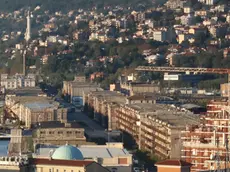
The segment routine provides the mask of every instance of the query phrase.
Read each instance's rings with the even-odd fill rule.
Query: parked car
[[[140,168],[138,167],[134,167],[133,170],[133,172],[141,172]]]

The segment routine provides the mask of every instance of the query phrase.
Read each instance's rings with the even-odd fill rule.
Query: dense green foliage
[[[132,4],[143,4],[151,3],[151,1],[147,0],[144,2],[141,0],[67,0],[69,1],[61,0],[1,0],[0,3],[0,10],[7,10],[11,11],[18,10],[23,7],[30,6],[33,8],[39,5],[40,6],[42,5],[44,10],[48,10],[52,12],[58,11],[61,10],[61,11],[74,10],[81,8],[93,8],[91,7],[103,8],[107,6],[111,6],[122,5],[128,6]]]

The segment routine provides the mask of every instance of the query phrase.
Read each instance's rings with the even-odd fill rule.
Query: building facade
[[[2,74],[1,77],[1,86],[3,86],[7,89],[14,89],[28,87],[35,87],[36,85],[36,78],[34,74],[29,74],[26,76],[24,76],[20,74],[15,74],[14,76],[10,76],[7,74]]]
[[[77,145],[87,144],[85,135],[84,128],[82,128],[76,123],[70,123],[52,122],[42,122],[44,123],[40,123],[40,125],[36,127],[35,131],[34,129],[34,135],[37,136],[33,138],[33,142],[35,147],[38,144],[60,145],[63,145],[67,143],[72,145],[79,146]]]
[[[201,117],[202,121],[203,121],[200,125],[196,125],[191,127],[187,127],[186,130],[182,131],[183,145],[182,154],[181,158],[185,159],[184,160],[193,164],[191,171],[212,170],[217,167],[217,162],[220,161],[224,164],[226,159],[225,157],[229,156],[228,146],[229,136],[229,107],[227,106],[227,102],[212,102],[207,106],[208,110],[207,114]]]
[[[157,167],[157,171],[160,172],[169,172],[167,171],[174,172],[190,172],[190,167],[191,169],[192,164],[188,163],[184,161],[178,160],[174,160],[168,159],[170,160],[160,161],[162,162],[158,162],[154,165]]]
[[[180,158],[180,151],[182,147],[181,138],[181,130],[187,125],[194,123],[198,123],[197,117],[193,117],[193,114],[187,114],[170,106],[157,104],[152,104],[152,105],[144,103],[138,104],[130,104],[122,105],[115,110],[116,122],[117,129],[122,130],[133,137],[133,144],[137,145],[139,149],[145,150],[157,156],[162,159],[169,158]],[[181,120],[182,117],[185,120]]]
[[[34,124],[38,122],[49,121],[66,121],[67,119],[67,110],[68,109],[59,107],[59,103],[52,100],[47,97],[31,96],[23,96],[8,95],[5,99],[5,109],[8,113],[10,115],[15,118],[16,118],[25,123],[25,127],[30,128],[31,128],[32,124]]]
[[[112,172],[132,172],[132,162],[133,164],[132,158],[132,154],[131,154],[123,147],[123,143],[115,142],[117,143],[111,142],[110,143],[106,143],[106,145],[81,145],[76,148],[79,150],[79,154],[82,154],[83,159],[88,161],[92,161],[97,163],[106,168]],[[36,158],[48,158],[49,156],[49,152],[57,152],[55,151],[62,147],[53,148],[51,145],[49,148],[41,148],[37,151],[41,153],[36,154]]]
[[[20,156],[8,156],[6,157],[0,157],[0,172],[29,172],[29,170],[28,163],[29,165],[28,157]]]
[[[72,103],[76,106],[83,106],[83,100],[82,102],[83,92],[90,91],[92,91],[101,90],[98,85],[91,83],[86,82],[86,81],[85,77],[80,77],[76,76],[74,81],[64,81],[63,83],[63,87],[62,92],[66,99]]]
[[[120,104],[124,104],[126,101],[126,97],[121,94],[116,92],[108,91],[92,91],[90,92],[84,92],[83,100],[85,107],[87,107],[86,111],[88,111],[89,116],[94,119],[98,121],[100,124],[106,128],[110,129],[114,128],[114,124],[116,120],[114,116],[114,109]]]
[[[160,88],[159,85],[155,84],[151,84],[137,83],[133,82],[133,83],[124,82],[126,83],[121,83],[120,86],[120,92],[125,94],[126,95],[132,96],[136,94],[143,93],[158,93],[160,92]]]
[[[11,137],[10,142],[8,146],[8,153],[10,156],[23,154],[27,153],[31,151],[33,151],[32,134],[33,133],[29,130],[17,129],[11,129]]]

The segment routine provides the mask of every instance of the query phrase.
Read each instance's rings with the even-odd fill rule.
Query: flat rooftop
[[[38,123],[33,126],[36,128],[44,128],[44,129],[48,128],[46,129],[51,128],[82,128],[79,123],[75,122],[66,123],[71,125],[68,126],[70,127],[66,127],[65,123],[63,123],[59,121],[48,121],[44,122],[40,122],[38,126]]]
[[[49,102],[32,102],[30,103],[25,103],[24,106],[35,111],[38,111],[43,110],[49,108],[53,108],[57,107],[53,104]]]
[[[10,99],[16,102],[18,102],[22,104],[28,103],[39,102],[44,102],[42,103],[50,102],[54,102],[53,100],[47,97],[39,96],[11,96]]]
[[[90,94],[96,97],[111,103],[119,103],[124,104],[126,101],[126,96],[123,95],[123,94],[111,91],[105,90],[101,91],[93,91],[89,92],[92,93]]]
[[[14,102],[17,103],[22,104],[26,107],[34,111],[39,111],[44,110],[48,108],[58,108],[60,104],[60,103],[57,102],[53,100],[48,97],[30,96],[10,96],[9,99]]]
[[[105,158],[109,158],[118,157],[123,156],[121,157],[127,156],[131,156],[127,150],[125,149],[118,148],[100,147],[94,146],[96,147],[83,147],[81,146],[77,148],[81,151],[81,154],[82,152],[84,158],[98,158],[96,157]]]
[[[200,118],[200,116],[192,113],[193,112],[187,111],[182,111],[182,110],[171,105],[158,104],[140,103],[135,103],[137,104],[133,104],[123,105],[125,106],[133,109],[139,111],[141,116],[151,119],[156,119],[166,123],[170,125],[170,126],[179,127],[183,127],[187,125],[193,125],[199,124]]]
[[[9,94],[15,94],[17,96],[38,96],[38,94],[45,94],[39,87],[36,87],[32,88],[19,88],[15,90],[10,90],[6,93]]]
[[[165,96],[162,96],[158,94],[152,93],[144,93],[140,94],[136,94],[132,96],[127,97],[128,100],[162,100],[173,101],[173,98]]]
[[[95,84],[96,83],[86,82],[72,81],[63,81],[70,84],[73,86],[84,86],[85,85],[94,87],[98,87],[99,89],[99,85]]]
[[[86,159],[103,158],[123,157],[128,157],[132,156],[126,149],[122,148],[113,147],[102,145],[96,145],[88,146],[82,145],[78,147],[77,147],[81,152],[85,160]],[[59,147],[54,145],[45,146],[44,144],[44,147],[39,149],[37,152],[39,152],[39,155],[36,156],[41,157],[49,157],[49,153],[52,149],[53,152]]]

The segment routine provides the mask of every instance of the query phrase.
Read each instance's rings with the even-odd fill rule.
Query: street
[[[108,135],[107,131],[96,122],[88,117],[87,115],[82,112],[78,109],[76,109],[76,111],[68,114],[68,121],[72,121],[79,122],[85,130],[85,133],[91,138],[103,138],[108,141],[112,141],[111,136],[111,134]]]
[[[68,121],[84,122],[89,128],[89,129],[93,130],[97,130],[104,131],[105,129],[98,124],[87,116],[87,115],[82,112],[80,111],[82,110],[76,109],[77,110],[73,113],[69,113],[68,116]]]

